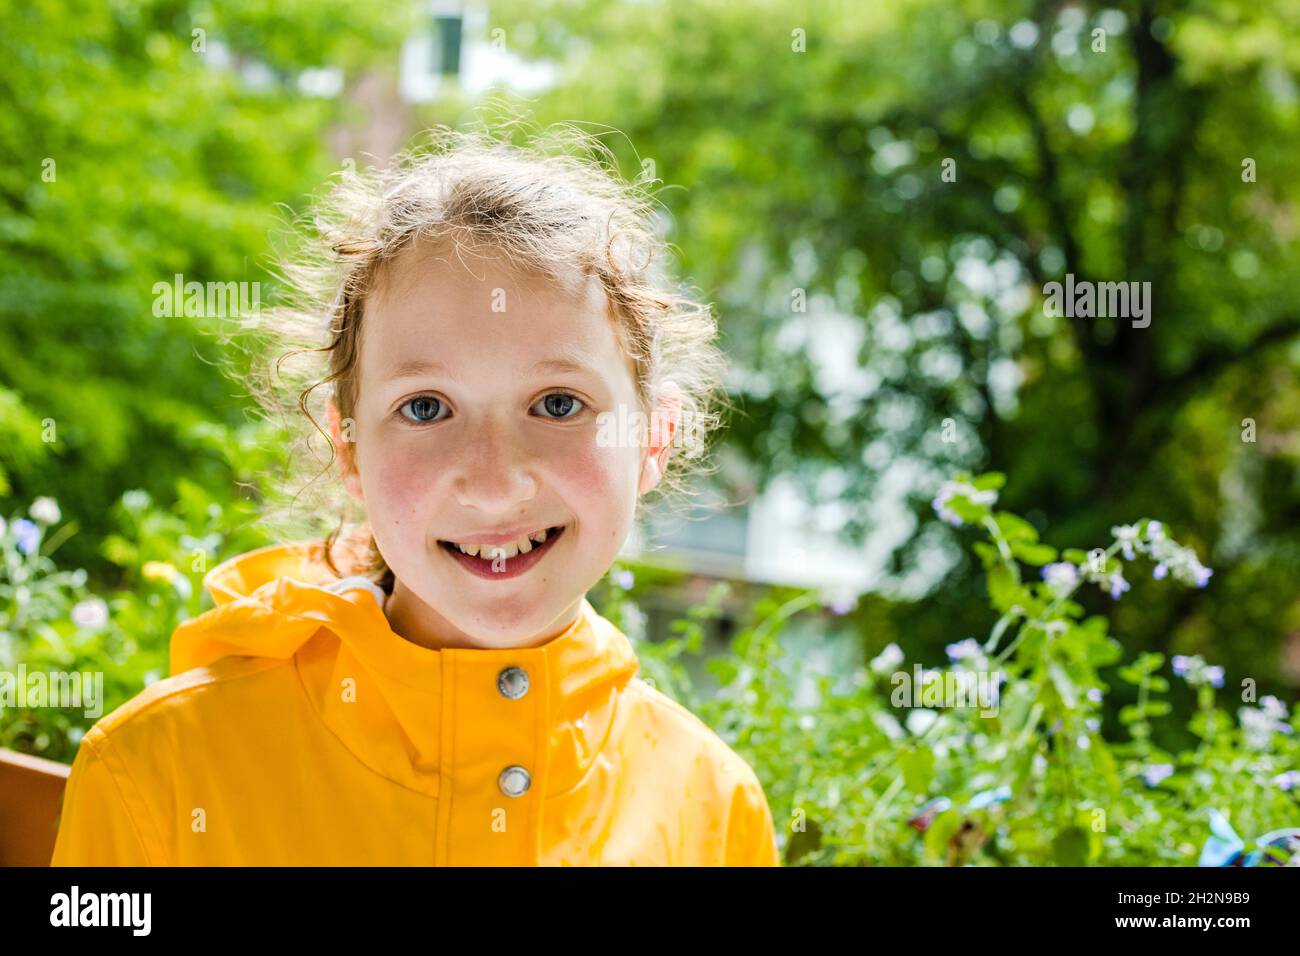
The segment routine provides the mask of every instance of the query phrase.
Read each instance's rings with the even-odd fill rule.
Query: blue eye
[[[399,409],[407,420],[419,423],[427,423],[437,419],[432,417],[424,417],[419,411],[416,418],[406,415],[404,410],[409,406],[414,408],[418,406],[425,411],[430,406],[434,406],[431,415],[436,415],[442,404],[439,400],[431,396],[417,396],[403,404]]]
[[[575,417],[570,412],[574,410],[575,404],[580,410],[583,405],[582,401],[573,395],[562,392],[556,392],[545,396],[541,402],[542,406],[551,414],[560,419]]]

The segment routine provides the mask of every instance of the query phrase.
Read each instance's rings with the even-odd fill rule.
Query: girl
[[[283,270],[295,303],[274,313],[273,333],[315,362],[297,405],[315,425],[307,403],[320,388],[346,507],[365,517],[345,535],[343,519],[327,538],[266,547],[226,561],[204,577],[217,607],[177,628],[171,643],[171,676],[153,684],[86,733],[71,772],[53,863],[68,865],[779,865],[771,812],[753,770],[697,717],[642,681],[630,640],[588,604],[586,592],[608,572],[632,527],[638,500],[681,472],[711,426],[723,365],[709,308],[671,291],[650,267],[655,243],[644,196],[596,161],[441,128],[431,151],[404,156],[387,171],[345,175],[318,216],[305,252]]]

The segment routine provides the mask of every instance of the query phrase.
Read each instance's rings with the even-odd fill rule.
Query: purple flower
[[[1274,695],[1266,695],[1259,700],[1260,709],[1264,711],[1270,718],[1280,721],[1287,716],[1287,710],[1285,705]]]
[[[976,489],[972,484],[962,481],[945,481],[931,504],[936,514],[940,519],[953,526],[962,526],[965,521],[948,505],[955,497],[962,497],[973,504],[990,506],[996,502],[998,496],[996,491]]]
[[[1130,589],[1130,584],[1123,577],[1121,572],[1117,571],[1108,577],[1112,599],[1118,600],[1122,594]]]
[[[1131,561],[1136,559],[1135,545],[1140,548],[1145,548],[1138,536],[1138,527],[1131,525],[1115,526],[1110,530],[1120,544],[1125,559]]]
[[[945,649],[948,656],[951,661],[977,657],[981,654],[981,647],[972,637],[959,642],[947,645]]]
[[[1078,569],[1070,562],[1057,562],[1046,565],[1041,569],[1040,574],[1051,590],[1059,595],[1067,593],[1078,583]]]
[[[1245,707],[1240,709],[1239,718],[1248,742],[1252,747],[1263,748],[1268,746],[1274,733],[1290,734],[1293,729],[1285,720],[1287,713],[1285,705],[1274,696],[1268,695],[1261,698],[1259,707]]]
[[[1208,583],[1209,578],[1213,573],[1212,569],[1206,568],[1198,564],[1192,569],[1195,577],[1195,586],[1199,588],[1204,588]]]
[[[1187,656],[1181,655],[1175,655],[1172,662],[1175,675],[1182,677],[1188,684],[1193,686],[1207,683],[1217,688],[1222,687],[1224,682],[1224,668],[1217,665],[1208,665],[1200,655]]]
[[[931,503],[937,516],[946,523],[956,527],[963,525],[962,519],[956,513],[946,506],[946,502],[941,502],[938,497]]]
[[[1154,787],[1173,774],[1174,770],[1173,766],[1169,764],[1154,764],[1149,766],[1144,774],[1144,780],[1148,787]]]
[[[40,532],[38,526],[33,522],[25,518],[15,520],[12,526],[14,530],[18,550],[25,555],[29,555],[37,548],[40,538]]]
[[[1271,779],[1271,783],[1276,786],[1285,791],[1289,791],[1300,785],[1300,771],[1293,770],[1279,774]]]
[[[614,579],[618,586],[625,590],[631,590],[634,585],[634,576],[632,571],[628,569],[620,569],[613,575]]]
[[[1168,575],[1168,566],[1162,562],[1156,565],[1153,570],[1153,578],[1157,580],[1162,580]]]

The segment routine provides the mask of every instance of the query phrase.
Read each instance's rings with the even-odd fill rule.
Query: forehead
[[[372,382],[384,382],[399,365],[421,361],[436,362],[473,372],[523,372],[541,357],[584,357],[615,387],[622,369],[630,385],[634,378],[634,364],[620,343],[618,320],[598,279],[577,273],[560,278],[519,269],[494,252],[472,252],[445,244],[437,247],[417,243],[407,248],[382,268],[366,304],[359,358],[363,377]]]

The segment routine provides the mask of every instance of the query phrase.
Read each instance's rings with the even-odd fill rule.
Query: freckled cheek
[[[609,526],[610,533],[616,533],[626,521],[635,501],[635,459],[628,457],[634,453],[627,449],[603,448],[593,444],[574,451],[561,465],[565,488],[564,496],[577,513],[577,517],[592,530]]]
[[[366,492],[367,510],[371,520],[391,524],[397,523],[418,513],[436,478],[426,460],[415,454],[403,451],[400,446],[389,445],[381,454],[362,454],[360,467]]]

